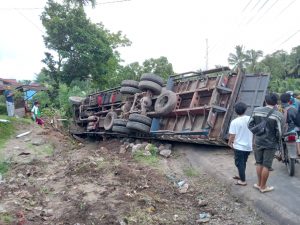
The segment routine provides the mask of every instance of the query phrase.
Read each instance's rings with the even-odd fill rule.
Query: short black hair
[[[278,102],[278,95],[274,93],[271,93],[265,96],[265,100],[267,105],[275,106]]]
[[[247,105],[245,103],[241,102],[237,102],[234,107],[235,111],[238,115],[242,115],[246,112],[247,108]]]
[[[291,95],[289,93],[285,93],[280,96],[281,103],[288,103],[291,99]]]

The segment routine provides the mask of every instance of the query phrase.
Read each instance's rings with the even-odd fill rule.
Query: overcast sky
[[[122,58],[128,63],[136,61],[142,62],[146,59],[166,56],[172,64],[176,72],[182,72],[206,68],[206,38],[208,41],[208,68],[212,68],[216,65],[228,65],[227,59],[230,52],[234,52],[235,45],[243,45],[248,49],[263,50],[265,54],[271,53],[279,49],[283,49],[289,52],[291,48],[300,45],[300,0],[134,0],[112,3],[107,3],[121,0],[99,0],[96,8],[87,7],[86,12],[93,22],[101,22],[112,31],[120,30],[133,42],[132,46],[120,50]],[[40,15],[47,0],[15,0],[11,1],[0,0],[0,78],[33,79],[43,66],[42,61],[45,49],[42,37],[44,30],[40,20]]]

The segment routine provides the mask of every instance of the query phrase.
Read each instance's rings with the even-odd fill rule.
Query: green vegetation
[[[271,81],[269,85],[270,92],[271,91],[279,93],[283,93],[290,90],[296,93],[300,94],[300,46],[294,47],[289,54],[286,51],[280,50],[277,51],[264,57],[263,56],[263,52],[260,50],[257,51],[252,49],[247,51],[243,46],[236,46],[235,53],[230,53],[228,60],[229,64],[236,68],[240,68],[248,73],[264,73],[271,74]],[[261,61],[258,60],[261,59]]]
[[[12,135],[13,135],[17,132],[15,130],[16,124],[30,124],[32,120],[28,119],[21,118],[9,117],[4,115],[0,115],[0,119],[5,119],[11,121],[7,123],[0,123],[0,168],[0,173],[3,174],[7,172],[9,168],[10,162],[6,161],[3,154],[2,150],[6,143]]]
[[[153,156],[151,152],[151,155],[146,155],[145,156],[144,151],[139,150],[134,153],[133,158],[137,161],[142,163],[145,164],[152,166],[154,166],[158,164],[159,160],[156,154],[154,155]]]
[[[13,222],[13,218],[10,214],[6,213],[0,213],[0,222],[2,222],[1,225],[2,223],[7,224],[11,224]]]
[[[183,170],[184,174],[188,177],[195,177],[199,175],[199,172],[195,169],[191,167],[187,167],[189,168],[184,168]]]

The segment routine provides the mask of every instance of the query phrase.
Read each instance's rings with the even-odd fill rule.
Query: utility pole
[[[206,70],[208,70],[208,38],[206,38],[206,58],[205,56],[206,61],[206,65],[205,66]]]

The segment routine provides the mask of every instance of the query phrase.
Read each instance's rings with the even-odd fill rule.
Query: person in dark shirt
[[[285,132],[290,132],[295,131],[296,127],[296,117],[298,112],[297,109],[290,104],[291,100],[291,96],[289,93],[285,93],[280,96],[280,98],[282,107],[285,112],[284,114],[286,118],[284,118],[287,125],[287,126],[284,131]]]
[[[263,193],[268,192],[274,190],[274,187],[270,186],[267,186],[267,182],[269,175],[269,171],[272,167],[272,164],[275,153],[279,146],[280,140],[282,136],[283,124],[283,114],[276,110],[276,106],[278,101],[277,95],[273,94],[268,94],[265,98],[266,107],[259,107],[255,108],[249,121],[248,126],[249,130],[264,120],[272,109],[273,111],[267,120],[265,132],[261,135],[254,135],[254,154],[256,162],[256,169],[258,180],[258,182],[253,186]]]
[[[12,117],[13,115],[14,117],[14,101],[13,97],[14,93],[12,91],[10,86],[7,86],[7,88],[4,92],[4,95],[6,99],[7,110],[8,116]]]

